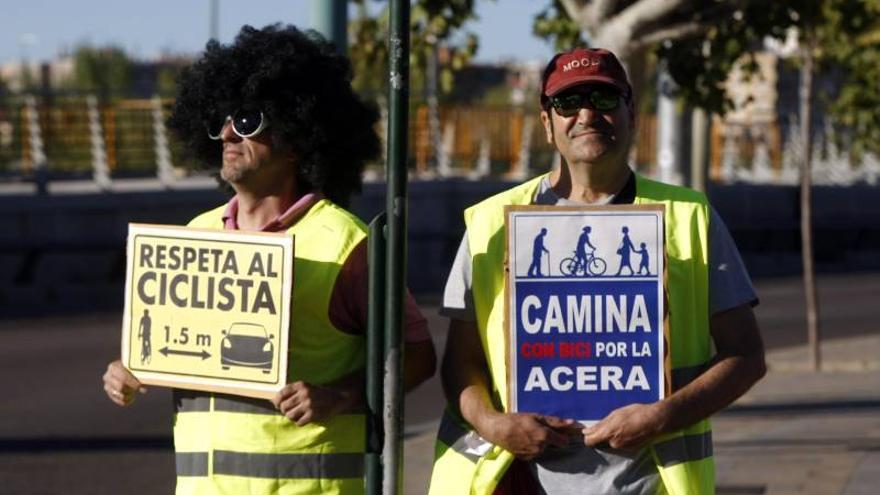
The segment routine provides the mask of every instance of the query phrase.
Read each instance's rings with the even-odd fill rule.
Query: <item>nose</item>
[[[232,123],[231,119],[227,119],[224,124],[221,130],[220,136],[222,141],[227,142],[236,142],[241,141],[241,138],[233,131],[232,127]]]
[[[600,112],[596,110],[589,108],[586,106],[581,106],[578,112],[577,117],[578,122],[588,124],[594,121],[600,116]]]

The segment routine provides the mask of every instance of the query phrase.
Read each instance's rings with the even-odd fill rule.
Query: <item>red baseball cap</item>
[[[613,53],[604,49],[595,49],[579,48],[571,51],[559,53],[553,57],[543,72],[541,98],[543,102],[546,97],[554,96],[567,89],[585,83],[594,82],[611,84],[619,88],[627,98],[631,95],[631,89],[625,69]]]

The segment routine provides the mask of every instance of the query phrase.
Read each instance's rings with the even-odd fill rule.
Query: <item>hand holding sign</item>
[[[285,385],[271,401],[281,413],[299,426],[328,419],[355,406],[360,402],[357,390],[344,386],[315,385],[300,381]]]
[[[103,376],[104,389],[110,399],[119,406],[126,406],[132,403],[136,396],[135,392],[146,393],[147,389],[143,387],[131,372],[122,365],[121,361],[117,360],[109,364],[107,370]]]
[[[663,432],[664,419],[661,413],[660,402],[651,404],[632,404],[612,411],[606,418],[584,430],[584,440],[586,445],[596,447],[605,444],[615,449],[635,451],[641,448],[653,438]]]
[[[570,436],[581,433],[581,428],[573,420],[560,418],[553,416],[525,413],[502,413],[494,412],[483,423],[479,433],[487,440],[507,450],[522,459],[529,460],[539,455],[549,446],[564,447],[568,445]]]

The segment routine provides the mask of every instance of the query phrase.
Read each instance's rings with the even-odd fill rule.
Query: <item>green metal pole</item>
[[[384,326],[385,264],[386,249],[385,230],[387,217],[385,213],[379,213],[370,224],[368,241],[369,281],[367,340],[367,364],[366,384],[367,410],[367,433],[365,467],[366,495],[380,495],[382,488],[382,467],[381,456],[384,443],[383,420],[382,412],[384,404],[383,397]]]
[[[407,186],[407,146],[409,75],[409,43],[410,5],[408,0],[391,0],[390,5],[390,25],[388,46],[389,60],[389,95],[388,152],[386,208],[388,219],[388,241],[387,248],[385,317],[386,331],[384,418],[385,439],[383,453],[383,494],[388,495],[402,494],[403,478],[403,419],[404,415],[403,390],[403,363],[404,359],[401,334],[403,319],[406,256]]]
[[[319,32],[329,41],[333,43],[336,47],[337,52],[346,54],[348,45],[347,36],[347,0],[312,0],[311,4],[312,20],[312,28]]]
[[[209,8],[210,12],[209,19],[209,39],[211,39],[219,41],[219,0],[210,0]]]

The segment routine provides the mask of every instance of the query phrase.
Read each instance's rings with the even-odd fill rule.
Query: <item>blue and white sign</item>
[[[662,205],[625,206],[575,208],[525,206],[507,207],[508,256],[509,266],[507,285],[508,309],[507,322],[510,407],[513,411],[539,413],[574,419],[587,424],[597,422],[619,407],[634,403],[650,403],[663,399],[665,392],[664,343],[664,211]]]

